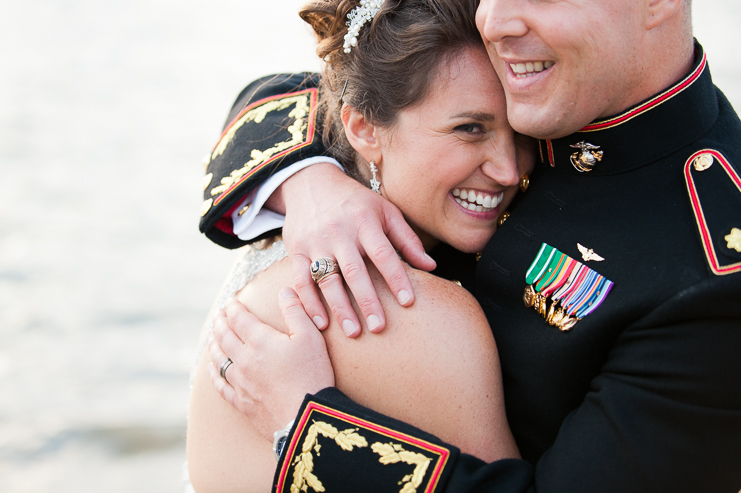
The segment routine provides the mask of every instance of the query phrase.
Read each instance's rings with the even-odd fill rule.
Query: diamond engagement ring
[[[333,274],[339,274],[339,269],[335,260],[329,257],[320,257],[313,261],[310,267],[311,276],[316,283],[318,283],[325,278]]]

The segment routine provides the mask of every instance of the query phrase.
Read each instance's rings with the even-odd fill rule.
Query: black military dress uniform
[[[539,143],[542,163],[535,168],[529,189],[518,197],[506,220],[488,244],[476,267],[474,291],[490,322],[499,349],[509,423],[523,458],[485,463],[420,430],[357,405],[333,387],[305,398],[275,475],[276,491],[461,492],[473,491],[606,492],[738,492],[741,487],[741,177],[741,123],[723,94],[713,85],[704,54],[698,44],[695,67],[682,81],[616,117],[593,123],[571,136]],[[223,219],[223,211],[205,215],[202,228]],[[216,159],[211,162],[222,176],[232,171]],[[245,181],[236,195],[242,195],[256,183]],[[303,157],[287,156],[281,166]]]

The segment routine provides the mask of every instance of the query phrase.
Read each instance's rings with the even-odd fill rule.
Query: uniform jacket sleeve
[[[227,248],[238,248],[247,243],[234,235],[231,214],[249,192],[277,171],[306,158],[325,154],[320,131],[321,123],[318,118],[318,75],[307,73],[269,75],[253,82],[240,93],[229,114],[224,129],[215,146],[204,160],[205,174],[203,185],[203,199],[199,229],[212,241]],[[265,235],[276,233],[272,230]]]
[[[741,363],[741,280],[738,274],[710,279],[684,290],[620,334],[607,361],[582,402],[564,421],[555,442],[534,465],[521,460],[505,460],[488,464],[403,423],[391,419],[355,404],[335,389],[327,389],[314,396],[307,396],[291,440],[295,447],[288,449],[276,473],[276,491],[289,491],[305,458],[302,453],[318,443],[321,447],[321,457],[313,457],[312,467],[317,480],[328,484],[353,485],[352,491],[543,492],[633,492],[676,491],[738,492],[741,487]],[[450,452],[444,464],[427,450],[414,450],[430,458],[430,469],[441,465],[438,477],[427,474],[408,491],[403,479],[414,472],[412,465],[391,470],[381,453],[360,455],[331,444],[320,433],[315,443],[305,437],[315,437],[305,424],[318,421],[316,408],[329,409],[342,425],[368,437],[368,443],[398,434],[396,442],[403,445],[418,438]],[[379,480],[400,485],[389,489],[377,489]]]

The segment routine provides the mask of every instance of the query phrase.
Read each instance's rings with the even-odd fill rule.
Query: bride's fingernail
[[[353,335],[354,335],[357,330],[357,325],[352,321],[348,319],[347,319],[343,321],[342,326],[344,333],[349,337]]]
[[[379,327],[381,322],[380,321],[379,317],[373,314],[367,317],[367,324],[369,331],[373,332],[375,329]]]
[[[400,290],[397,296],[397,298],[398,302],[403,306],[405,306],[411,299],[409,292],[405,290]]]
[[[281,289],[280,293],[279,293],[281,297],[286,298],[293,298],[297,297],[296,293],[291,289],[287,287],[285,287]]]
[[[313,321],[317,328],[320,328],[324,326],[324,322],[323,318],[319,316],[315,316],[314,318],[313,316]]]

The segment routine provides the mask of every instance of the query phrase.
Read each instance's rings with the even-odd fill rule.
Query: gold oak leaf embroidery
[[[320,493],[325,491],[324,486],[313,472],[313,461],[312,450],[319,451],[318,436],[321,435],[335,441],[343,450],[352,451],[354,447],[362,448],[368,446],[366,439],[357,433],[357,428],[348,429],[340,432],[333,426],[325,422],[315,421],[309,429],[303,444],[301,453],[294,458],[294,481],[290,489],[291,493],[307,492],[309,487]]]
[[[252,121],[259,124],[264,120],[269,112],[283,110],[295,104],[294,109],[289,113],[289,117],[296,120],[286,129],[292,137],[264,151],[253,149],[250,154],[251,160],[245,163],[242,168],[234,170],[220,181],[221,185],[213,188],[210,192],[212,196],[218,195],[226,191],[241,178],[254,168],[262,164],[276,154],[302,143],[305,139],[304,132],[309,127],[305,118],[310,111],[309,93],[284,98],[268,102],[247,112],[237,121],[233,124],[219,142],[211,155],[211,161],[224,153],[228,144],[232,141],[238,129],[248,122]]]
[[[431,459],[421,454],[404,450],[402,446],[398,444],[376,442],[370,448],[380,456],[379,462],[385,465],[397,463],[401,462],[415,466],[414,472],[410,475],[405,476],[402,481],[403,486],[399,493],[416,493],[416,489],[421,485],[431,460]]]

